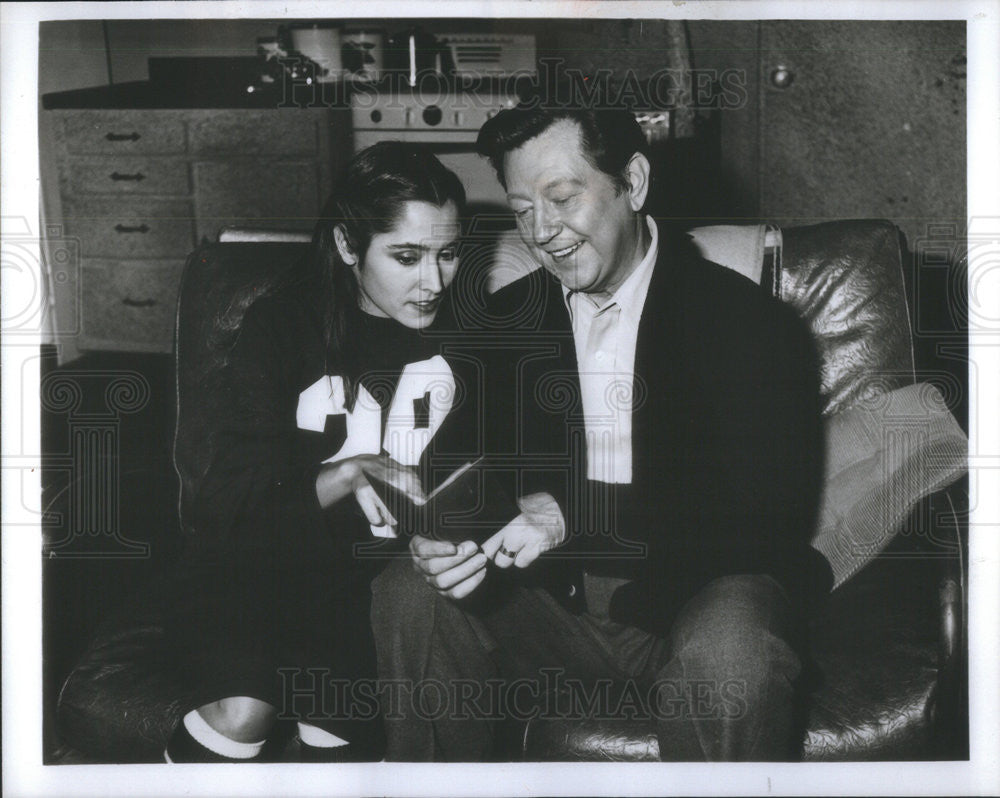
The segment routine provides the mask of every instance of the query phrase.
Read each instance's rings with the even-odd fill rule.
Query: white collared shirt
[[[646,220],[652,239],[644,258],[611,297],[600,303],[584,292],[572,292],[563,285],[563,293],[572,322],[581,388],[586,435],[587,475],[589,479],[609,483],[628,484],[632,482],[632,413],[635,399],[634,372],[638,328],[658,252],[658,229],[650,216]]]

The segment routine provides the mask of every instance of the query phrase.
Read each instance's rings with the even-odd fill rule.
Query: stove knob
[[[434,105],[430,105],[424,110],[422,115],[425,123],[430,126],[437,126],[443,120],[443,113],[440,107]]]
[[[377,110],[372,110],[370,114],[370,118],[372,122],[377,123],[382,120],[382,115],[381,111]]]

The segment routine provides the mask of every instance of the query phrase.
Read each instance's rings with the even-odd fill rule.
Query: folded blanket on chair
[[[887,545],[901,523],[922,499],[958,480],[967,469],[968,441],[937,388],[928,383],[919,383],[885,393],[828,418],[826,426],[826,473],[817,531],[811,544],[828,558],[833,571],[835,589],[856,573]]]

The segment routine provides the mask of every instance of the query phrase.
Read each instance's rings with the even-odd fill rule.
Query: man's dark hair
[[[626,172],[627,164],[635,152],[647,154],[648,146],[644,135],[633,114],[625,108],[611,108],[585,109],[577,107],[548,107],[544,104],[523,102],[514,108],[502,110],[481,127],[477,140],[477,151],[489,159],[502,186],[507,188],[503,165],[505,155],[542,133],[557,121],[568,120],[577,123],[580,131],[581,148],[591,165],[611,177],[619,193],[629,187]]]

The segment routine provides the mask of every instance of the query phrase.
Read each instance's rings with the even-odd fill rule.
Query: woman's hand
[[[316,491],[321,506],[327,508],[340,501],[347,496],[353,494],[369,522],[375,526],[395,526],[397,522],[376,493],[369,480],[369,476],[393,486],[415,502],[424,502],[426,498],[419,479],[414,469],[400,464],[384,454],[376,455],[358,455],[325,465],[317,476]]]
[[[482,550],[500,568],[507,568],[513,565],[520,568],[525,568],[537,559],[541,554],[562,544],[566,538],[566,526],[561,509],[555,499],[549,493],[536,493],[521,498],[517,504],[522,513],[482,544]]]

